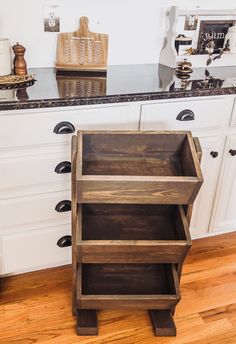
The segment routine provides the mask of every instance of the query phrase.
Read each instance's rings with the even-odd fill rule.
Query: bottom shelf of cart
[[[175,264],[82,264],[82,273],[78,275],[77,288],[77,309],[129,308],[162,309],[170,309],[175,306],[180,301],[179,282]]]

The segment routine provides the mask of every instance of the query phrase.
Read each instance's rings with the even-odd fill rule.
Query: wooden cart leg
[[[77,322],[76,329],[77,335],[97,335],[98,333],[98,326],[96,310],[77,310]]]
[[[72,314],[73,316],[77,316],[77,295],[76,291],[77,287],[76,285],[77,279],[77,271],[73,271],[72,288]]]
[[[149,310],[149,312],[151,320],[153,327],[154,335],[157,336],[176,336],[176,329],[174,321],[170,310]]]

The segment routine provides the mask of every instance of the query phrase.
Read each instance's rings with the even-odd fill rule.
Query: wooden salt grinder
[[[17,44],[12,47],[13,50],[15,55],[14,62],[13,61],[14,67],[14,74],[17,75],[27,75],[27,66],[26,62],[24,58],[25,50],[26,50],[24,46],[20,45],[17,41]]]

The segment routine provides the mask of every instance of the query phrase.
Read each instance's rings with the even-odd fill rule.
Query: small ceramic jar
[[[224,51],[230,53],[236,53],[236,26],[233,26],[228,29],[228,32],[225,37],[224,43],[224,47],[225,47]]]
[[[191,37],[187,37],[184,35],[178,35],[175,40],[175,47],[178,55],[185,55],[187,54],[187,50],[191,48],[192,46],[192,39]]]
[[[11,56],[10,43],[8,39],[0,38],[0,62],[1,60],[0,67],[0,76],[4,76],[9,75],[12,73],[11,60]]]

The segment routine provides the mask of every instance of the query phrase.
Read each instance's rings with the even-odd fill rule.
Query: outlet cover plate
[[[59,6],[57,5],[45,5],[44,8],[44,31],[47,32],[60,32],[60,23],[59,10]]]

